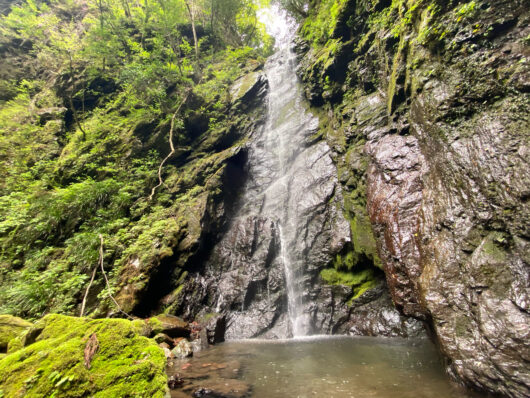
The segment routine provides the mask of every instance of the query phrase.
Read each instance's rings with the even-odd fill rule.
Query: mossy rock
[[[0,359],[0,392],[7,397],[79,397],[83,396],[98,397],[167,397],[167,377],[165,373],[166,360],[163,352],[154,341],[143,336],[145,322],[120,319],[86,319],[53,314],[45,317],[36,323],[34,328],[42,330],[33,343]],[[86,366],[84,354],[92,335],[97,337],[96,350],[90,361],[90,367]]]
[[[171,337],[189,337],[190,333],[190,328],[189,323],[180,318],[173,315],[167,314],[160,314],[156,316],[149,319],[149,324],[152,329],[154,334],[163,333],[168,335]]]
[[[252,88],[256,86],[260,79],[262,75],[258,72],[253,71],[239,78],[233,85],[230,89],[230,93],[232,98],[232,103],[235,103],[240,100],[251,91]]]
[[[320,275],[323,282],[329,285],[334,285],[351,286],[353,295],[348,302],[350,306],[354,300],[357,299],[364,293],[377,285],[378,279],[375,273],[375,269],[370,268],[354,272],[352,271],[342,271],[332,268],[328,268],[321,271]]]
[[[0,353],[6,353],[10,341],[15,338],[28,329],[32,327],[32,323],[29,322],[17,317],[9,315],[0,315]]]

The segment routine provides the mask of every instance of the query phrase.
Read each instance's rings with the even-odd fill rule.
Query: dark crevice
[[[177,261],[182,254],[176,249],[173,255],[162,260],[149,279],[148,286],[138,300],[138,304],[134,308],[132,313],[140,317],[147,317],[163,310],[162,298],[168,295],[178,287],[177,283],[185,271],[192,272],[200,272],[204,266],[213,248],[227,228],[228,222],[234,213],[237,195],[247,178],[246,166],[247,160],[246,150],[242,150],[227,162],[222,182],[223,192],[213,199],[216,203],[217,211],[222,213],[224,208],[224,214],[219,221],[215,214],[209,214],[206,220],[202,221],[203,230],[197,246],[190,249],[193,253],[189,258],[183,268],[177,267]]]

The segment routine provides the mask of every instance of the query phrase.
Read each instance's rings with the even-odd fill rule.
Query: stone
[[[370,142],[365,147],[372,161],[367,172],[367,208],[374,232],[378,240],[378,252],[383,263],[387,281],[394,303],[405,315],[425,318],[425,308],[421,305],[418,284],[418,278],[422,271],[417,233],[419,226],[418,210],[422,200],[422,178],[426,171],[425,162],[415,137],[406,137],[399,135],[388,135]]]
[[[173,339],[166,334],[164,333],[157,333],[153,338],[159,345],[163,343],[167,344],[168,346],[173,344]]]
[[[191,341],[192,350],[194,354],[201,351],[205,348],[203,343],[202,342],[201,338],[198,338],[198,339]]]
[[[184,339],[182,339],[176,343],[175,347],[171,350],[171,354],[176,358],[179,359],[183,359],[189,357],[193,355],[193,348],[191,344],[188,340]]]
[[[180,387],[181,387],[184,382],[182,378],[177,374],[178,375],[170,376],[168,379],[168,385],[171,390],[176,389]]]
[[[371,336],[394,337],[408,338],[427,337],[426,329],[421,321],[411,317],[405,316],[396,309],[391,299],[386,286],[382,286],[379,297],[375,298],[371,297],[363,303],[359,302],[354,304],[355,308],[352,309],[352,313],[345,326],[349,335],[356,336]],[[370,292],[373,294],[378,289],[374,289]]]
[[[7,355],[0,363],[0,385],[4,396],[16,398],[26,396],[48,396],[59,395],[66,398],[84,396],[104,397],[113,396],[132,396],[140,391],[148,396],[163,397],[168,391],[165,371],[166,363],[162,349],[158,347],[154,341],[141,335],[144,322],[121,319],[91,319],[52,314],[46,316],[35,323],[34,328],[41,331],[34,342]],[[90,370],[85,365],[85,348],[95,334],[100,348],[90,354]],[[71,377],[75,382],[62,387],[58,384],[58,373]]]
[[[268,82],[265,75],[256,71],[251,71],[235,81],[230,89],[231,101],[232,105],[241,107],[243,110],[247,110],[253,106],[253,102],[257,99],[259,100],[267,90],[268,86]]]
[[[18,317],[13,316],[9,315],[0,315],[0,353],[7,353],[10,341],[19,336],[24,332],[31,328],[33,324]]]
[[[246,383],[242,381],[234,379],[221,379],[214,379],[203,382],[202,386],[193,391],[192,396],[199,398],[243,398],[248,396],[251,390],[250,386]]]
[[[153,333],[156,333],[155,340],[157,335],[159,339],[164,338],[163,336],[158,335],[165,334],[167,338],[184,337],[188,337],[191,332],[189,325],[189,323],[178,317],[172,315],[162,314],[151,318],[150,323],[153,328]]]
[[[224,341],[225,337],[226,327],[226,316],[223,314],[216,314],[208,318],[203,328],[206,331],[207,343],[212,344],[216,344]]]

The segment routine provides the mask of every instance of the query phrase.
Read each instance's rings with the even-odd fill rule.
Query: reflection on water
[[[252,398],[308,397],[403,398],[462,398],[477,397],[451,383],[444,372],[434,346],[428,340],[415,340],[393,339],[336,337],[337,338],[314,338],[298,340],[268,341],[251,340],[225,343],[198,354],[191,360],[191,366],[202,367],[227,363],[234,377],[249,385]]]

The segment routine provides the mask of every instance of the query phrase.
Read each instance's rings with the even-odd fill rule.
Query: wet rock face
[[[270,215],[243,214],[233,220],[229,229],[206,261],[203,274],[195,276],[182,295],[184,312],[189,317],[195,317],[202,313],[226,313],[226,339],[258,337],[280,338],[290,335],[287,307],[284,264],[281,255],[280,233],[277,220]],[[317,332],[331,332],[337,321],[346,321],[349,311],[348,306],[343,305],[342,311],[330,311],[336,296],[320,294],[319,273],[349,239],[349,229],[333,197],[338,185],[335,168],[329,157],[329,148],[323,142],[309,149],[296,160],[301,164],[298,172],[292,175],[288,183],[299,186],[292,192],[301,192],[300,196],[293,196],[282,206],[286,212],[305,214],[293,228],[299,235],[292,240],[300,257],[294,259],[307,267],[300,282],[304,287],[304,301],[311,320],[311,327]],[[256,199],[263,205],[264,197],[257,195]],[[347,299],[350,290],[343,295],[343,302]]]
[[[345,325],[346,333],[355,336],[376,336],[409,338],[414,337],[425,337],[426,333],[424,325],[422,322],[412,317],[405,316],[394,307],[387,288],[386,284],[382,284],[376,288],[371,290],[361,299],[356,302],[352,309],[352,314],[349,320]]]
[[[486,108],[474,116],[466,125],[455,129],[443,124],[433,125],[426,121],[425,115],[445,116],[438,111],[441,104],[427,92],[412,109],[412,115],[417,117],[416,131],[426,154],[430,160],[430,172],[425,175],[424,198],[419,209],[422,261],[418,262],[424,270],[418,280],[424,306],[433,315],[433,322],[445,353],[453,360],[451,370],[458,376],[483,388],[513,396],[527,396],[530,392],[530,377],[527,370],[530,353],[527,343],[530,336],[529,295],[530,291],[529,244],[529,208],[527,198],[530,181],[530,166],[524,155],[528,150],[528,134],[519,129],[518,114],[510,111],[512,98],[506,98],[497,104],[498,108]],[[437,127],[441,136],[427,134]],[[443,151],[432,150],[443,146]],[[443,141],[446,136],[451,144]]]
[[[471,387],[512,397],[527,397],[530,393],[529,358],[530,317],[528,313],[530,287],[529,210],[528,202],[530,181],[529,153],[528,46],[523,43],[530,32],[528,6],[522,1],[503,1],[475,2],[476,11],[440,2],[426,2],[411,13],[412,23],[399,26],[401,36],[393,41],[391,31],[370,29],[366,21],[373,10],[357,1],[355,29],[361,31],[364,22],[366,34],[352,53],[345,83],[327,85],[331,90],[342,91],[346,99],[332,107],[320,96],[330,117],[326,138],[335,152],[334,160],[345,169],[343,181],[346,191],[359,195],[355,190],[365,181],[366,206],[393,301],[402,313],[430,321],[453,375]],[[302,61],[301,74],[314,98],[320,95],[315,86],[323,85],[326,74],[308,51]],[[401,15],[396,9],[389,12],[388,29],[400,25]],[[444,28],[443,38],[426,36],[426,26]],[[353,151],[358,159],[364,155],[368,166],[364,169],[349,161]],[[430,4],[439,8],[434,18],[425,11]]]
[[[374,140],[367,144],[366,149],[372,159],[367,174],[367,195],[368,211],[373,228],[378,240],[379,254],[384,264],[387,281],[394,303],[406,315],[424,318],[424,310],[420,303],[418,284],[418,278],[421,273],[420,254],[418,243],[418,236],[419,221],[417,212],[421,203],[423,186],[422,177],[425,171],[425,163],[416,138],[397,135],[387,135],[378,140]]]
[[[177,311],[190,319],[207,317],[214,313],[226,315],[226,339],[258,337],[277,338],[316,333],[331,333],[348,320],[351,308],[346,302],[354,295],[351,287],[324,287],[320,274],[351,241],[350,227],[342,211],[342,192],[329,145],[315,136],[319,121],[306,110],[302,100],[302,91],[293,74],[297,56],[290,51],[290,40],[280,38],[280,50],[267,61],[264,72],[269,80],[268,112],[265,125],[251,136],[246,148],[248,153],[247,180],[236,202],[236,209],[222,238],[189,276],[179,296]],[[237,102],[246,103],[253,90],[248,88],[245,78],[235,86],[232,94]],[[256,72],[247,79],[260,82],[263,78]]]

